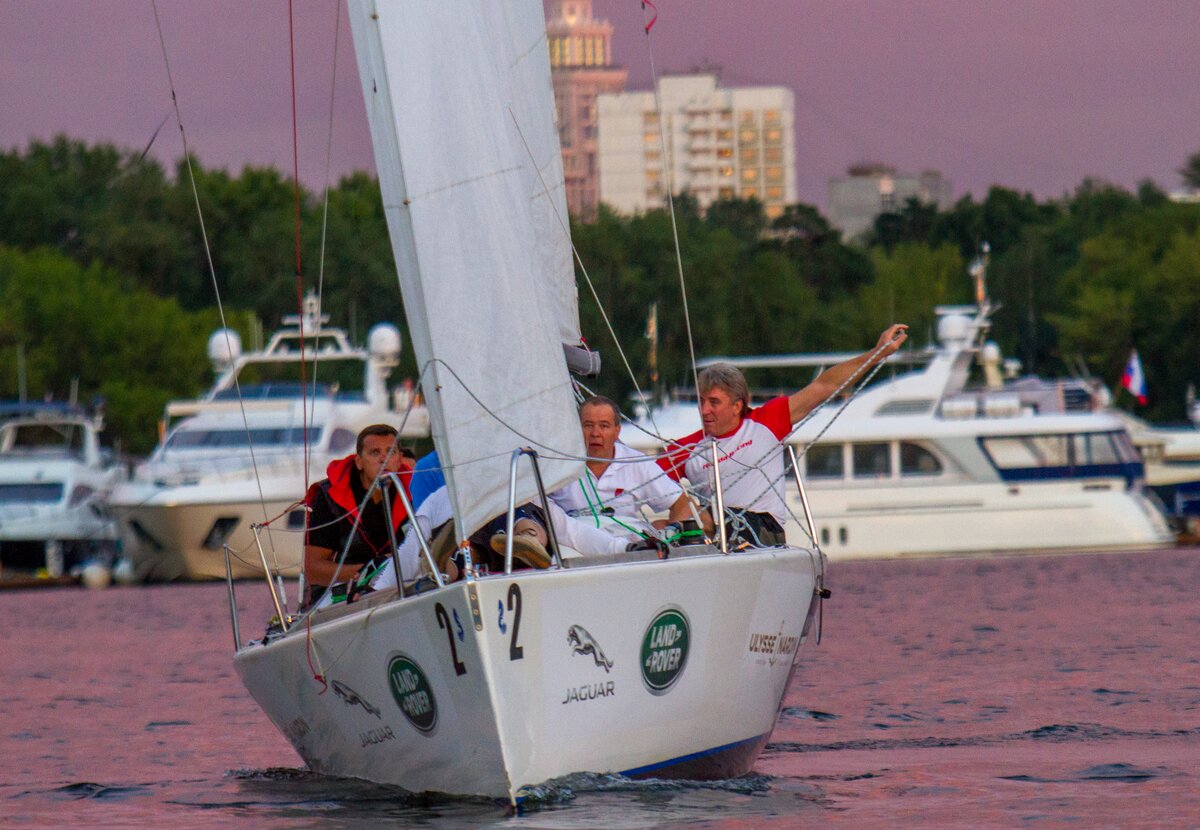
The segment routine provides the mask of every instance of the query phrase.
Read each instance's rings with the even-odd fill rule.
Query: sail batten
[[[507,509],[510,453],[534,440],[555,450],[541,464],[547,487],[558,487],[580,476],[584,451],[562,347],[563,337],[579,339],[572,271],[569,289],[563,288],[562,249],[565,244],[569,268],[570,242],[558,219],[546,222],[554,192],[561,189],[561,160],[554,176],[539,175],[536,165],[555,171],[546,146],[550,138],[558,154],[548,62],[530,27],[542,14],[539,0],[381,3],[359,0],[350,4],[351,20],[384,203],[413,349],[421,371],[433,429],[460,531],[467,535]],[[536,489],[530,470],[523,464],[518,479],[517,500],[532,499]],[[570,295],[574,330],[562,323],[564,297]],[[545,84],[526,85],[544,73]]]

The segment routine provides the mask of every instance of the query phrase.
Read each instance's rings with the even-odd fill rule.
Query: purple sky
[[[827,180],[857,161],[883,161],[908,172],[933,167],[950,177],[957,193],[982,194],[992,182],[1053,198],[1090,175],[1131,188],[1147,177],[1169,190],[1179,187],[1178,166],[1200,146],[1200,6],[1186,0],[657,0],[659,19],[650,42],[658,72],[687,70],[706,61],[721,67],[724,84],[786,84],[796,92],[798,184],[801,199],[825,207]],[[0,147],[8,149],[58,133],[140,149],[170,110],[168,85],[151,3],[141,0],[0,0]],[[159,15],[190,147],[203,164],[239,170],[244,163],[293,168],[287,8],[285,0],[158,0]],[[332,69],[335,0],[297,0],[295,16],[301,178],[312,187],[323,183]],[[347,24],[343,21],[339,44],[331,163],[334,174],[371,165],[371,154]],[[646,88],[651,75],[639,0],[595,0],[596,14],[615,24],[614,57],[630,69],[630,88]],[[181,155],[181,142],[171,120],[153,150],[166,161]]]

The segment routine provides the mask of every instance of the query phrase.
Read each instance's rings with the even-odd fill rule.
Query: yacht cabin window
[[[245,447],[252,441],[254,447],[275,447],[302,446],[304,439],[304,430],[300,427],[270,428],[254,428],[249,431],[249,437],[244,427],[233,429],[186,429],[178,431],[169,438],[166,449],[171,450],[214,449],[220,448]],[[319,427],[309,426],[310,439],[317,434]]]
[[[1128,437],[1123,431],[1094,433],[1080,433],[1068,435],[1044,435],[985,437],[980,439],[982,446],[999,470],[1043,468],[1063,468],[1130,463],[1138,460],[1130,449]]]
[[[937,476],[942,472],[942,465],[938,458],[929,450],[917,444],[905,441],[900,443],[899,451],[901,477]]]
[[[55,503],[61,501],[64,493],[64,485],[60,483],[32,483],[25,482],[17,484],[0,484],[0,504],[26,504]]]
[[[855,443],[852,448],[853,462],[853,474],[855,478],[886,478],[891,476],[891,463],[890,444],[886,442]]]
[[[843,444],[815,444],[809,446],[805,455],[806,477],[814,479],[841,479],[844,475],[843,452]]]

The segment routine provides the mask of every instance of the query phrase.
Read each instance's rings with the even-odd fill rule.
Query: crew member
[[[728,539],[763,546],[786,544],[783,528],[787,514],[783,493],[785,468],[781,442],[794,426],[846,382],[897,351],[907,337],[907,325],[895,324],[881,334],[875,348],[823,371],[812,383],[789,396],[779,396],[751,410],[748,386],[740,370],[729,364],[717,364],[707,367],[698,375],[699,407],[703,429],[669,444],[658,463],[675,479],[686,477],[698,493],[712,497],[712,438],[717,438],[717,461],[721,478],[724,506],[735,517],[725,525]],[[706,526],[711,516],[704,516]]]
[[[638,510],[645,504],[654,512],[668,511],[667,519],[655,523],[661,527],[670,522],[682,523],[693,517],[691,504],[676,481],[669,476],[648,456],[620,442],[621,422],[620,412],[615,402],[605,396],[593,396],[583,402],[579,410],[580,423],[587,450],[587,473],[577,481],[551,493],[550,498],[572,516],[604,526],[611,531],[641,537],[649,527]],[[602,517],[609,517],[612,521],[602,522]]]
[[[380,477],[385,473],[400,472],[404,481],[411,470],[411,462],[397,446],[397,429],[385,423],[365,427],[358,435],[355,454],[329,463],[327,478],[311,486],[306,501],[311,510],[305,544],[305,576],[310,588],[310,602],[315,601],[331,584],[350,582],[368,562],[391,555],[391,540],[383,498],[385,491],[390,494],[392,524],[398,543],[402,537],[406,514],[399,494],[393,492],[392,479]],[[415,575],[416,561],[405,564],[406,577]]]

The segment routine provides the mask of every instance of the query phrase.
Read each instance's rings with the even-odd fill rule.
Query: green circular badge
[[[668,608],[658,613],[648,627],[643,638],[640,663],[643,680],[648,690],[655,695],[665,694],[679,678],[686,665],[690,642],[690,627],[686,616],[680,609]]]
[[[395,655],[390,661],[388,667],[388,684],[394,699],[405,716],[413,726],[423,733],[431,733],[437,725],[437,711],[435,698],[426,677],[416,662],[404,655]]]

